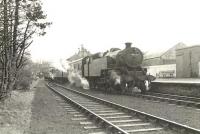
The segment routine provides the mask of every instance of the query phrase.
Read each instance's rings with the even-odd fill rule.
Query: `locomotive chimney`
[[[131,42],[127,42],[125,43],[126,49],[131,47],[132,43]]]

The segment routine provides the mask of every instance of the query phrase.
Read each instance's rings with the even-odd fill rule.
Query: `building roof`
[[[67,61],[72,61],[80,59],[85,57],[91,55],[91,54],[88,50],[83,47],[83,45],[82,45],[77,54],[76,52],[74,55],[67,59]]]
[[[153,52],[149,52],[144,55],[144,60],[153,59],[154,58],[158,58],[162,56],[168,52],[170,51],[174,51],[178,49],[180,49],[185,47],[187,46],[183,43],[181,42],[177,44],[166,51],[157,52],[151,53]]]
[[[144,60],[155,58],[158,58],[162,56],[165,52],[166,51],[161,51],[163,52],[155,52],[151,53],[153,52],[149,52],[145,54],[144,55]]]
[[[76,60],[82,58],[82,57],[77,54],[75,54],[66,60],[71,61]]]
[[[185,49],[188,49],[196,47],[200,47],[200,44],[198,45],[186,46],[182,48],[176,49],[177,51]]]

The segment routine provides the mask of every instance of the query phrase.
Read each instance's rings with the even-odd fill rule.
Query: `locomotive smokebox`
[[[126,48],[125,49],[119,52],[116,56],[116,67],[125,67],[134,68],[138,67],[142,64],[143,58],[143,53],[140,51],[141,50],[135,47],[131,47],[131,44],[133,43],[128,42],[124,44],[126,45]]]
[[[126,48],[127,50],[127,48],[131,48],[132,43],[130,42],[126,42],[125,44]]]

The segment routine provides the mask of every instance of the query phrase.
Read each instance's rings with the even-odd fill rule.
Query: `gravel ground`
[[[80,126],[79,122],[71,120],[72,116],[71,114],[67,114],[65,109],[61,106],[59,106],[59,103],[55,98],[52,91],[47,88],[44,84],[44,81],[40,81],[36,87],[35,88],[35,96],[33,101],[31,110],[32,114],[29,133],[32,134],[84,134],[89,133],[81,126]]]
[[[199,129],[200,129],[200,110],[194,109],[196,108],[183,107],[179,107],[176,105],[170,105],[166,102],[155,102],[148,100],[143,100],[145,99],[129,96],[120,95],[106,94],[99,91],[94,91],[77,88],[76,87],[77,90],[82,91],[87,93],[98,97],[101,98],[126,106],[130,108],[136,109],[140,111],[141,111],[154,115],[173,121]]]

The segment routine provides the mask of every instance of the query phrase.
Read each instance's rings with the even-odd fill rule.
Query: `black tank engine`
[[[86,57],[81,60],[82,64],[81,70],[82,74],[82,76],[86,78],[88,80],[90,87],[90,89],[98,88],[102,88],[108,91],[117,90],[123,92],[129,91],[135,87],[136,87],[141,90],[142,94],[146,92],[148,88],[146,83],[150,83],[151,81],[155,79],[155,77],[150,75],[147,75],[147,70],[146,68],[142,68],[141,66],[143,59],[143,54],[140,49],[139,49],[135,47],[131,47],[131,43],[125,43],[126,47],[125,49],[121,50],[117,48],[113,48],[108,51],[104,53],[97,53],[93,55],[89,56]]]

